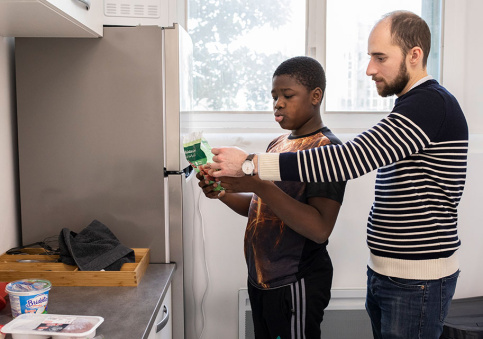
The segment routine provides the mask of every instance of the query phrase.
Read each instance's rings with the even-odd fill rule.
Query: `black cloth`
[[[312,266],[310,271],[301,279],[288,285],[271,289],[259,289],[249,281],[247,285],[250,300],[254,330],[256,339],[321,338],[321,323],[323,319],[325,309],[328,305],[331,295],[331,289],[333,273],[333,268],[329,255],[326,250],[323,255],[323,260]]]
[[[93,220],[90,224],[79,233],[75,233],[67,228],[63,228],[59,236],[59,241],[60,259],[64,264],[71,265],[77,265],[80,271],[98,271],[103,269],[107,271],[119,271],[124,263],[131,263],[135,262],[135,255],[133,250],[121,244],[117,238],[106,225],[97,220]]]

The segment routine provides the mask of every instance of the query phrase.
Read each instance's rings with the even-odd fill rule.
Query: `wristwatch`
[[[245,175],[249,176],[253,176],[254,174],[255,166],[253,160],[255,154],[251,153],[253,154],[249,154],[246,159],[243,163],[242,166],[242,170]]]

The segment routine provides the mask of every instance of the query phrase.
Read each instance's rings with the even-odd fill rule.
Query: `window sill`
[[[283,131],[274,119],[272,111],[255,111],[251,112],[229,111],[193,111],[189,117],[190,124],[196,130],[200,130],[207,133],[279,133]],[[359,133],[373,126],[389,113],[386,112],[382,113],[378,112],[327,112],[322,115],[323,122],[327,126],[335,133],[346,133],[350,134]]]

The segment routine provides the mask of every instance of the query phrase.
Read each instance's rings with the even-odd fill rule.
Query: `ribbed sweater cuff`
[[[280,171],[279,164],[279,153],[263,153],[258,155],[258,175],[262,180],[266,180],[281,181]]]

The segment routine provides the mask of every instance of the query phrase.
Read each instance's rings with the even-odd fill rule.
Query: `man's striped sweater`
[[[375,200],[369,214],[367,225],[367,242],[371,253],[368,265],[375,271],[384,275],[410,279],[438,279],[456,272],[458,268],[456,252],[460,245],[457,230],[457,208],[463,193],[466,175],[468,143],[468,127],[462,111],[456,99],[444,88],[430,78],[422,80],[408,92],[397,99],[393,111],[372,128],[364,132],[352,140],[341,145],[332,145],[293,153],[259,154],[259,174],[262,179],[303,181],[310,182],[347,180],[356,178],[378,168],[375,189]]]

